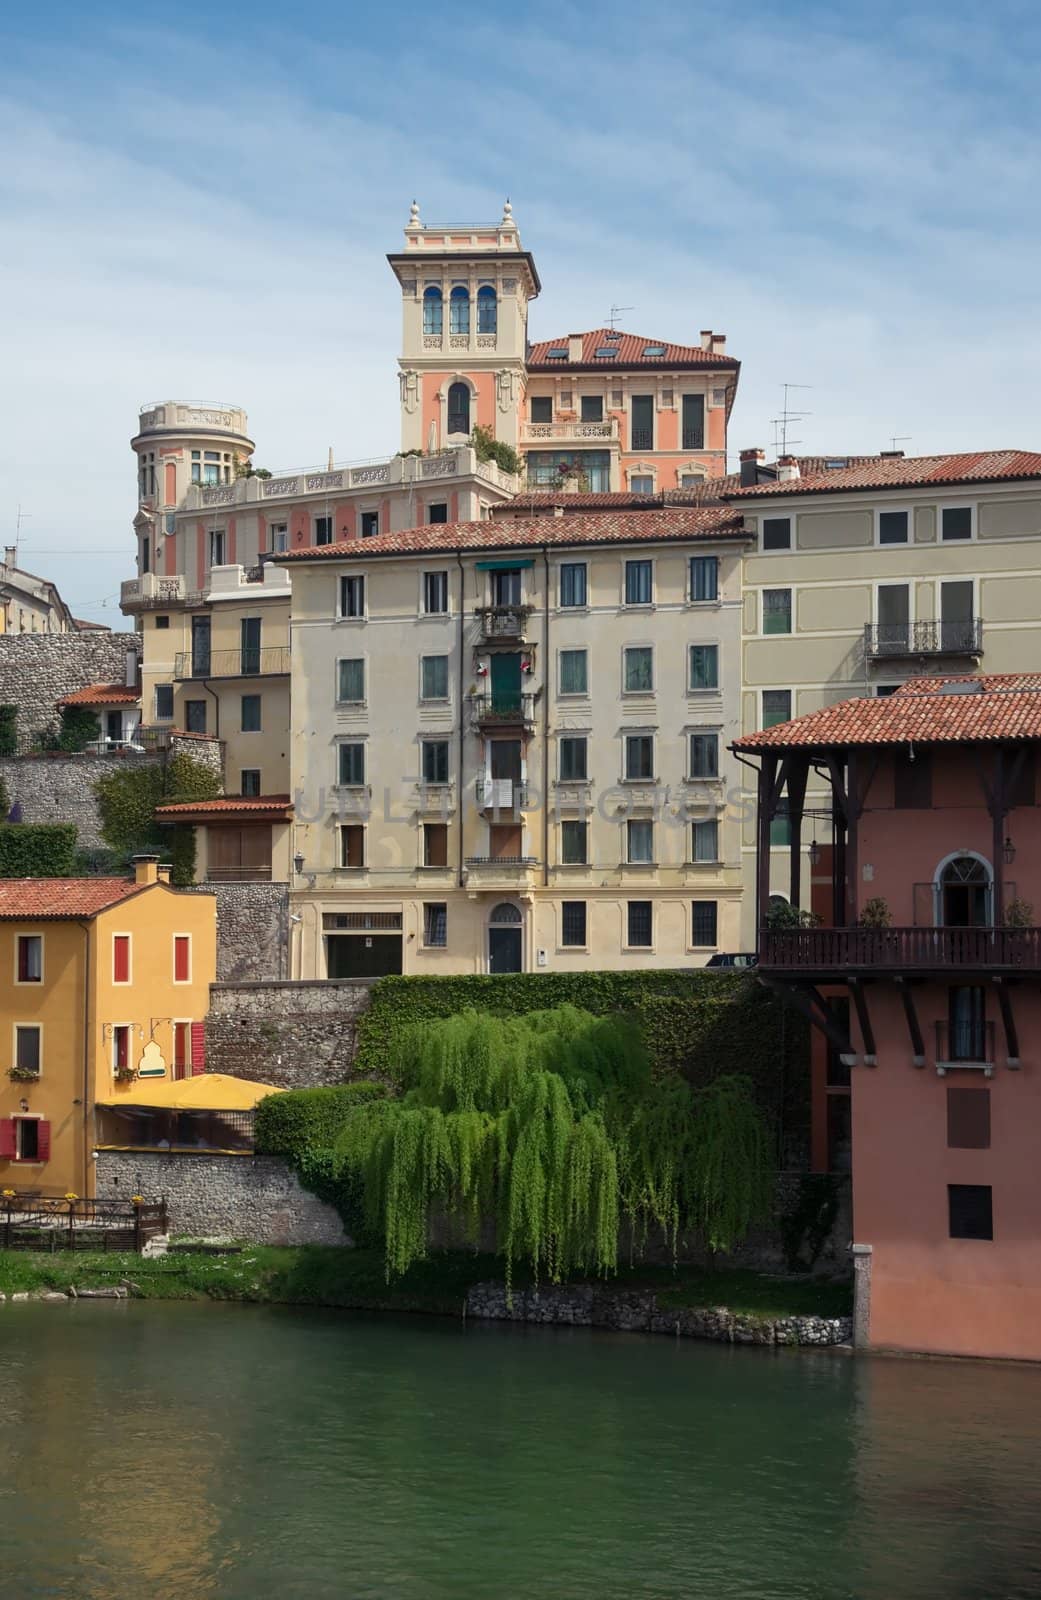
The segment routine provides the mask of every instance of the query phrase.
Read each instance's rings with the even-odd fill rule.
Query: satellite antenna
[[[622,313],[634,309],[632,306],[621,306],[612,304],[606,320],[606,324],[613,332]]]

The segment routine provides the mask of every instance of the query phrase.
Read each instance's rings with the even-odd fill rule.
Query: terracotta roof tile
[[[691,347],[603,328],[582,333],[582,356],[580,362],[572,362],[567,358],[550,358],[549,352],[554,349],[569,350],[569,336],[537,342],[530,347],[526,364],[529,369],[556,370],[586,366],[609,371],[619,367],[664,368],[693,366],[720,369],[736,369],[741,365],[737,359],[722,353],[713,353],[698,346]],[[612,358],[598,358],[596,352],[613,346],[616,353]],[[644,353],[647,349],[662,350],[662,355],[648,356]]]
[[[507,518],[513,514],[532,511],[552,511],[558,506],[568,515],[581,511],[656,509],[664,507],[662,494],[639,494],[631,492],[573,492],[565,490],[534,491],[518,494],[511,500],[491,506],[492,517],[498,519]]]
[[[729,498],[737,500],[794,494],[838,493],[891,488],[906,488],[1024,480],[1041,478],[1041,454],[1011,449],[913,458],[875,458],[841,469],[800,476],[796,478],[733,491]]]
[[[290,551],[277,557],[277,564],[299,561],[358,560],[399,554],[507,550],[544,545],[580,545],[648,541],[746,537],[742,514],[723,506],[606,512],[511,521],[500,518],[452,524],[438,524],[378,535],[372,538]]]
[[[140,698],[140,690],[117,684],[95,684],[73,692],[62,697],[58,702],[58,706],[123,705],[136,705]]]
[[[975,677],[918,679],[909,682],[891,696],[850,699],[738,739],[732,748],[748,750],[784,749],[794,747],[863,746],[918,743],[964,743],[1041,738],[1041,674],[1006,674]]]
[[[137,893],[141,887],[132,878],[98,877],[81,879],[57,878],[25,878],[0,880],[0,919],[69,919],[92,918],[105,909]]]
[[[206,800],[175,802],[156,807],[156,817],[218,816],[237,815],[258,818],[283,818],[292,815],[292,797],[286,793],[266,796],[224,796]]]

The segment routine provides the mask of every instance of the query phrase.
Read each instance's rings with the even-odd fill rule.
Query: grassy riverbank
[[[442,1252],[414,1265],[401,1279],[386,1283],[382,1251],[309,1247],[288,1249],[248,1246],[240,1254],[175,1254],[148,1260],[133,1254],[0,1252],[0,1294],[99,1287],[130,1281],[136,1295],[153,1300],[209,1299],[395,1310],[460,1315],[468,1290],[478,1282],[502,1280],[501,1262],[495,1257]],[[766,1319],[800,1315],[849,1316],[852,1296],[848,1286],[772,1277],[745,1271],[706,1271],[688,1267],[642,1266],[624,1269],[609,1284],[621,1290],[654,1290],[662,1307],[726,1307],[735,1314]],[[530,1282],[518,1274],[516,1288]]]

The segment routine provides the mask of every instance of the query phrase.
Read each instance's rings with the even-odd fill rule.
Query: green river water
[[[1041,1596],[1041,1372],[1022,1367],[722,1347],[653,1337],[220,1305],[83,1302],[0,1307],[0,1595],[5,1600],[266,1600],[343,1600],[496,1597],[693,1597],[722,1600],[1034,1600]]]

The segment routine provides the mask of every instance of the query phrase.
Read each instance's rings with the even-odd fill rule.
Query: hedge
[[[0,828],[0,878],[35,877],[63,877],[76,875],[77,865],[76,841],[77,830],[74,824],[15,824],[1,823]]]
[[[444,977],[385,977],[372,985],[369,1008],[359,1017],[354,1071],[359,1077],[394,1079],[401,1032],[415,1024],[472,1008],[507,1017],[569,1004],[599,1015],[619,1011],[638,1017],[656,1073],[680,1072],[695,1087],[702,1087],[724,1074],[741,1073],[752,1081],[759,1104],[775,1128],[783,1156],[795,1159],[809,1137],[808,1026],[762,987],[751,974],[697,970],[600,971]]]
[[[298,1176],[304,1188],[337,1210],[348,1234],[357,1243],[379,1243],[364,1220],[364,1197],[361,1183],[348,1176],[337,1177],[333,1170],[333,1145],[353,1108],[363,1101],[386,1096],[386,1086],[367,1080],[358,1080],[344,1085],[317,1087],[268,1096],[258,1104],[255,1115],[255,1146],[257,1153],[282,1158]]]

